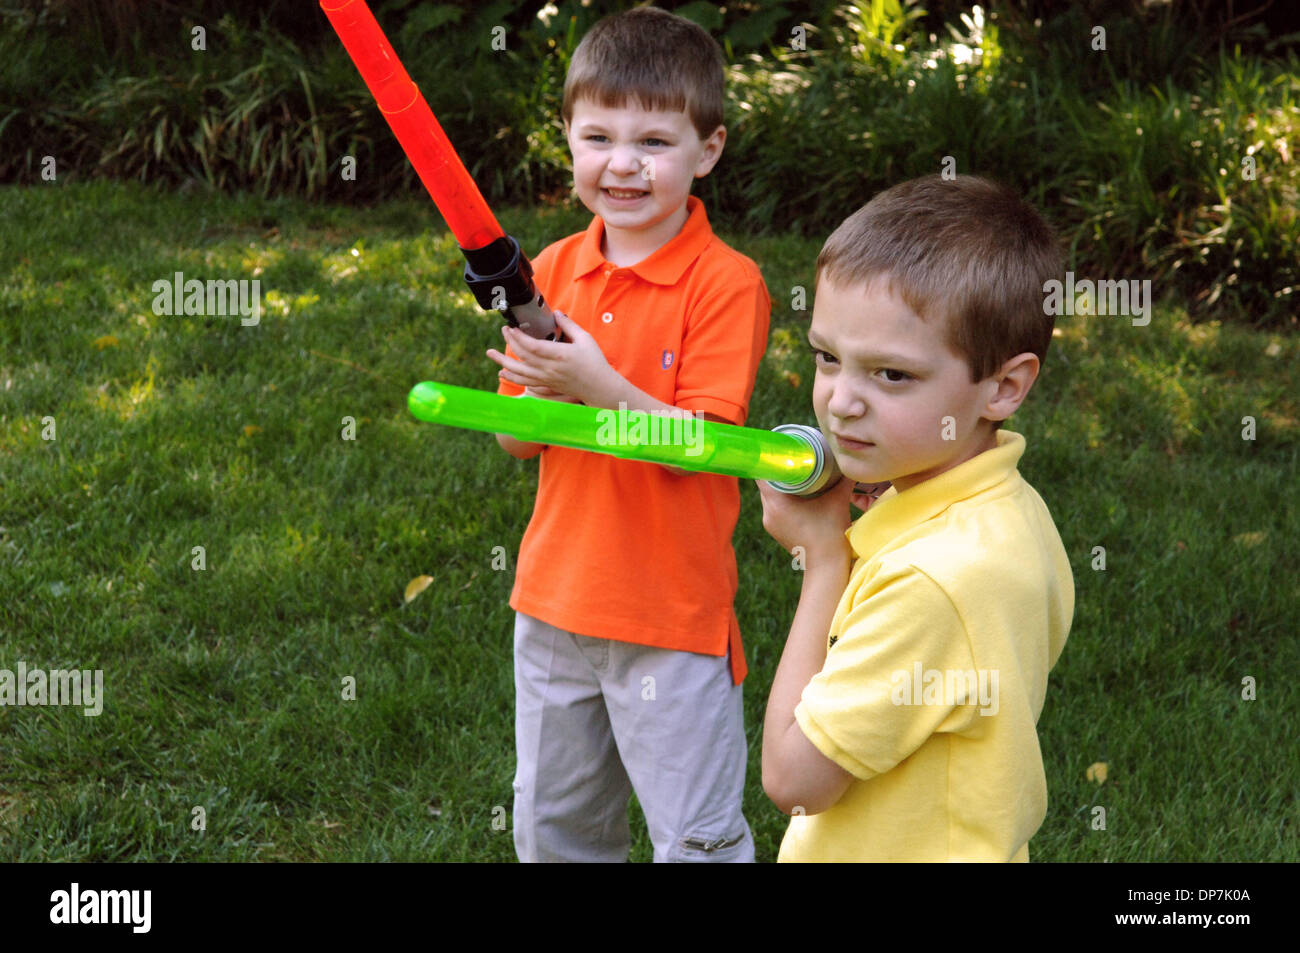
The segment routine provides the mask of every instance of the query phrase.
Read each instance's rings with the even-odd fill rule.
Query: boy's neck
[[[601,246],[601,253],[606,260],[619,267],[630,267],[648,258],[678,235],[689,218],[687,204],[683,203],[681,207],[669,217],[649,229],[628,230],[611,227],[606,221]]]
[[[988,421],[981,421],[981,428],[987,427],[982,436],[975,439],[962,453],[942,467],[919,476],[914,474],[902,479],[893,481],[895,488],[900,492],[928,482],[982,454],[998,447],[997,431]]]

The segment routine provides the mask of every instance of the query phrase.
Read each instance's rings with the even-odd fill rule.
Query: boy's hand
[[[855,493],[855,482],[843,478],[832,489],[813,499],[802,498],[775,490],[764,481],[757,481],[764,511],[763,528],[788,551],[800,545],[809,556],[818,555],[841,557],[851,550],[844,533],[852,523],[848,504]]]
[[[561,342],[537,340],[514,328],[503,326],[502,334],[516,356],[512,357],[490,348],[486,355],[503,368],[499,375],[503,380],[535,390],[543,389],[539,395],[545,395],[546,390],[571,397],[592,406],[603,406],[602,397],[611,386],[611,376],[616,375],[592,336],[561,312],[555,312],[555,320],[567,341]]]
[[[582,403],[578,398],[570,395],[566,395],[546,387],[525,387],[524,392],[527,395],[560,402],[577,403]]]
[[[871,484],[857,484],[854,493],[851,497],[851,504],[859,510],[865,511],[878,500],[879,496],[891,487],[890,481]]]

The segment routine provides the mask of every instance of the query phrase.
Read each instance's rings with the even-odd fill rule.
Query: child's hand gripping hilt
[[[514,237],[504,236],[479,249],[461,249],[466,259],[464,278],[482,309],[501,311],[509,324],[540,340],[562,340],[562,335],[555,321],[553,313],[536,287],[531,264]]]
[[[842,476],[831,450],[824,437],[818,428],[797,424],[783,424],[771,429],[775,432],[787,434],[807,442],[814,452],[816,460],[813,472],[804,480],[790,483],[769,481],[769,485],[780,492],[808,498],[819,496],[838,484]]]

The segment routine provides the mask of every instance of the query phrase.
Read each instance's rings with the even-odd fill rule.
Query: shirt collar
[[[694,196],[687,196],[688,217],[680,232],[647,258],[627,268],[650,283],[672,286],[678,282],[687,268],[697,259],[712,239],[713,235],[702,201]],[[604,233],[604,221],[595,215],[585,234],[576,261],[575,277],[585,277],[590,272],[610,266],[600,250]]]
[[[996,434],[998,445],[937,476],[901,492],[891,487],[845,532],[857,558],[869,558],[902,533],[940,514],[952,504],[975,496],[1014,476],[1018,462],[1026,447],[1023,435],[999,429]]]

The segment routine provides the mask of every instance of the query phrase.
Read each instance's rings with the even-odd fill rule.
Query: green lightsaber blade
[[[812,497],[835,484],[841,475],[818,429],[792,423],[770,431],[705,421],[685,412],[677,415],[603,409],[527,396],[513,397],[433,382],[422,382],[409,391],[409,412],[422,421],[488,432],[510,434],[517,439],[608,454],[625,459],[669,465],[687,470],[769,481],[779,491]]]

